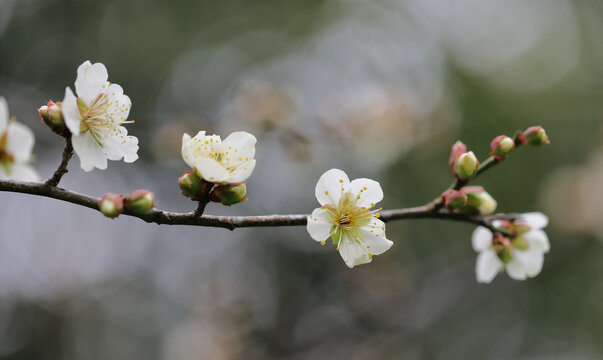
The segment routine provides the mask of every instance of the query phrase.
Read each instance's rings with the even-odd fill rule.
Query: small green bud
[[[446,207],[449,211],[453,211],[462,208],[466,205],[468,200],[466,195],[460,191],[454,190],[448,190],[442,194],[442,199]]]
[[[460,209],[459,208],[460,212],[484,215],[488,215],[493,213],[496,210],[497,204],[496,200],[480,186],[469,186],[461,189],[460,191],[467,196],[467,201],[466,206]]]
[[[550,143],[549,139],[544,129],[540,126],[533,126],[526,129],[522,134],[524,144],[540,146]]]
[[[210,197],[212,201],[220,203],[227,206],[230,206],[237,203],[243,202],[247,200],[246,193],[246,184],[244,183],[234,185],[218,185],[214,187],[210,194]]]
[[[454,171],[457,177],[462,180],[466,180],[472,178],[476,174],[479,164],[479,162],[474,153],[471,151],[466,153],[461,154],[457,159],[454,167]]]
[[[515,142],[509,137],[505,135],[500,135],[495,138],[491,143],[491,156],[495,157],[498,161],[503,161],[506,157],[515,147]]]
[[[154,194],[146,190],[137,190],[127,195],[124,199],[124,206],[126,209],[138,214],[143,214],[151,210],[155,207],[154,200]]]
[[[186,171],[178,180],[178,184],[180,188],[183,195],[195,201],[201,201],[205,194],[205,187],[202,180],[197,176],[190,171]]]
[[[99,203],[99,208],[102,213],[106,216],[110,218],[116,218],[122,212],[123,208],[123,199],[122,195],[113,194],[111,193],[106,193],[101,199]]]

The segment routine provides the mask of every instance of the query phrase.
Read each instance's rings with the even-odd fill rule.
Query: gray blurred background
[[[554,359],[603,359],[603,70],[603,1],[590,0],[425,0],[183,1],[0,0],[0,94],[6,97],[12,114],[36,132],[36,167],[44,179],[58,166],[63,142],[41,124],[36,109],[50,99],[62,101],[65,87],[74,85],[77,65],[87,60],[106,64],[110,81],[120,84],[133,101],[129,131],[140,139],[140,159],[132,165],[111,161],[107,170],[83,173],[75,156],[61,185],[93,195],[146,188],[156,193],[158,208],[188,212],[196,205],[180,195],[176,180],[187,168],[180,156],[181,135],[201,130],[224,135],[235,130],[247,130],[258,137],[256,170],[248,182],[250,201],[228,208],[210,205],[207,213],[238,215],[309,212],[318,205],[313,196],[316,179],[330,167],[345,169],[351,177],[379,179],[385,192],[384,208],[419,206],[439,194],[452,181],[446,164],[451,143],[461,138],[481,159],[487,157],[491,138],[538,124],[546,128],[553,144],[544,148],[523,148],[478,180],[499,202],[499,211],[543,211],[552,218],[548,231],[553,247],[538,278],[516,283],[503,274],[490,285],[477,285],[474,272],[475,254],[469,245],[473,226],[431,220],[398,221],[387,226],[395,246],[370,264],[348,270],[334,248],[313,242],[303,227],[236,230],[151,225],[126,216],[112,221],[89,209],[21,194],[0,193],[0,359]]]

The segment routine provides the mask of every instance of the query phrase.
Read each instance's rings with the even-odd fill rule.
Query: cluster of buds
[[[136,214],[143,214],[148,212],[155,207],[154,198],[154,194],[146,190],[137,190],[125,196],[125,197],[119,194],[106,193],[101,199],[99,203],[99,209],[104,215],[110,218],[117,218],[123,211],[125,209]]]
[[[177,181],[183,195],[194,201],[205,201],[209,200],[228,206],[238,203],[243,202],[247,200],[246,193],[246,183],[230,184],[215,184],[204,180],[195,172],[186,171]]]
[[[464,187],[459,190],[447,190],[442,195],[442,201],[443,203],[449,211],[454,212],[468,214],[472,214],[487,215],[491,214],[496,210],[497,204],[496,200],[480,186],[467,186],[469,187]]]
[[[44,124],[48,126],[53,132],[63,137],[67,137],[71,134],[65,123],[62,111],[62,103],[60,102],[55,103],[50,100],[47,105],[41,106],[38,110]]]
[[[452,147],[452,149],[449,160],[449,165],[453,174],[460,180],[465,181],[474,177],[477,172],[479,165],[478,159],[472,151],[467,151],[466,145],[460,141],[457,141]]]

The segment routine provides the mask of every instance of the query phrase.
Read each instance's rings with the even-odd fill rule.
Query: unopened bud
[[[496,210],[497,204],[496,200],[480,186],[468,186],[470,187],[465,187],[459,190],[467,196],[467,201],[466,206],[459,210],[463,212],[468,213],[476,213],[482,215],[487,215],[491,214]]]
[[[228,206],[238,203],[243,202],[247,200],[246,193],[246,184],[244,183],[234,185],[218,185],[214,187],[210,194],[211,200],[222,204]]]
[[[153,209],[155,205],[154,202],[154,194],[146,190],[137,190],[127,195],[124,199],[124,205],[126,209],[138,214],[143,214]]]
[[[462,208],[467,205],[467,196],[460,191],[454,190],[448,190],[442,194],[442,199],[447,209],[451,211]]]
[[[55,133],[61,136],[66,137],[71,133],[66,126],[62,112],[62,106],[61,102],[54,103],[53,101],[49,101],[46,105],[39,108],[38,110],[44,124],[45,124]]]
[[[540,126],[532,126],[525,130],[522,134],[524,144],[540,146],[541,145],[549,144],[550,142],[548,137],[544,129]]]
[[[457,160],[460,155],[465,153],[467,152],[467,148],[465,144],[460,141],[458,141],[452,146],[449,161],[449,166],[452,172],[456,175],[455,170],[455,165]]]
[[[492,141],[490,146],[492,151],[491,156],[495,157],[499,161],[503,161],[510,152],[515,148],[515,144],[514,140],[509,137],[505,135],[498,136]]]
[[[106,216],[110,218],[116,218],[122,212],[123,208],[123,199],[122,195],[113,194],[111,193],[106,193],[101,199],[99,203],[99,208],[102,213]]]
[[[197,201],[202,200],[205,194],[205,187],[202,180],[197,176],[190,171],[186,171],[178,180],[178,184],[180,188],[183,195],[193,200]]]
[[[457,159],[454,168],[454,172],[457,177],[462,180],[466,180],[472,178],[476,173],[478,169],[479,162],[474,153],[471,151],[466,153],[461,154]]]

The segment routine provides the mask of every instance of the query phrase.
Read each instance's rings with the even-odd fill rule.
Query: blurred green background
[[[596,0],[493,0],[436,0],[176,1],[0,0],[0,95],[7,97],[11,113],[36,133],[36,169],[46,178],[59,163],[62,141],[41,124],[36,109],[50,99],[61,102],[66,86],[73,87],[77,66],[86,60],[106,64],[110,81],[120,84],[133,101],[129,131],[140,139],[140,159],[133,165],[111,162],[107,171],[82,172],[75,157],[62,186],[93,195],[147,188],[156,193],[158,208],[188,212],[196,205],[181,196],[175,180],[187,169],[179,154],[182,133],[202,130],[223,135],[242,129],[257,135],[257,168],[248,183],[250,201],[228,208],[209,205],[208,214],[309,213],[317,204],[313,197],[315,181],[332,166],[346,170],[351,177],[379,179],[385,192],[384,208],[408,207],[427,203],[449,185],[448,152],[452,143],[460,138],[481,158],[488,156],[490,139],[538,124],[546,128],[552,143],[545,148],[522,148],[478,180],[498,201],[500,212],[544,211],[552,220],[547,230],[552,246],[540,276],[520,283],[501,274],[489,285],[477,285],[474,272],[475,254],[470,245],[472,226],[431,220],[404,220],[387,226],[393,248],[369,264],[348,270],[335,249],[312,242],[304,228],[242,229],[232,232],[216,229],[148,225],[132,218],[105,219],[95,212],[47,199],[4,193],[0,197],[0,359],[603,359],[603,352],[603,136],[603,2]]]

